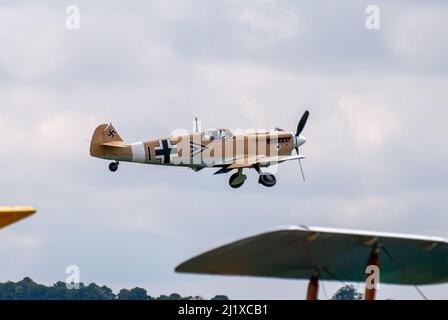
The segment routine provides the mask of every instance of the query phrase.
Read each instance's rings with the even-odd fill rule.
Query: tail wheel
[[[118,162],[113,162],[109,164],[109,170],[112,172],[116,172],[118,168],[119,164]]]
[[[264,173],[260,175],[259,178],[258,182],[263,185],[267,187],[273,187],[276,183],[277,181],[275,176],[271,174]]]
[[[246,175],[238,173],[236,173],[232,175],[229,180],[229,184],[231,187],[236,189],[237,188],[241,187],[244,183],[247,177]]]

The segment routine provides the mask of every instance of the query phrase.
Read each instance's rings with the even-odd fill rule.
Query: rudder
[[[96,157],[104,158],[105,154],[104,152],[104,148],[101,144],[113,142],[115,141],[122,142],[123,140],[112,124],[102,124],[96,128],[92,137],[90,148],[90,152],[91,156]]]

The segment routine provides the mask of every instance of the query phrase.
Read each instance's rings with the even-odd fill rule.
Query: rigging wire
[[[418,286],[412,280],[409,276],[401,267],[396,261],[388,250],[384,246],[381,248],[391,260],[395,266],[405,277],[409,282],[413,284],[414,287],[424,300],[428,300],[428,298],[426,296]]]
[[[325,282],[323,281],[321,281],[322,285],[322,287],[324,294],[326,300],[329,300],[328,297],[327,291],[325,286]]]

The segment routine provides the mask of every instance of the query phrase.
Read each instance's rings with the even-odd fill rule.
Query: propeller
[[[307,109],[302,116],[302,117],[299,122],[297,127],[296,136],[299,136],[303,130],[305,126],[309,116],[309,112]]]
[[[306,142],[305,141],[304,137],[300,135],[304,128],[307,122],[309,116],[309,112],[307,109],[302,116],[297,126],[296,135],[296,141],[295,148],[297,155],[300,155],[299,148],[299,146]],[[306,181],[301,161],[301,159],[298,159],[301,172],[303,180]]]

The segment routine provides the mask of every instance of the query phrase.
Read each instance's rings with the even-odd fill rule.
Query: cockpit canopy
[[[206,131],[202,132],[202,136],[206,139],[213,140],[221,140],[228,139],[234,137],[234,135],[231,130],[222,128],[220,129],[214,129],[204,130]]]

